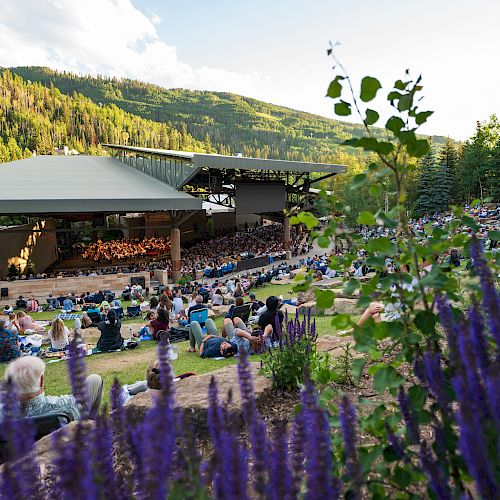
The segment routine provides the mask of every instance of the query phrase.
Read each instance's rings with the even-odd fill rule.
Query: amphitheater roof
[[[345,165],[321,163],[255,158],[223,155],[169,150],[138,147],[113,144],[103,144],[104,147],[120,151],[157,156],[185,162],[197,168],[206,168],[222,170],[231,170],[238,169],[243,170],[266,171],[274,171],[302,173],[328,173],[335,174],[344,173],[348,170]]]
[[[0,164],[0,214],[47,214],[104,212],[113,213],[182,210],[201,210],[202,200],[177,190],[111,157],[87,156],[58,156],[46,155]]]

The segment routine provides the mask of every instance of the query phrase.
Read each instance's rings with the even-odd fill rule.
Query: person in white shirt
[[[51,348],[54,350],[61,350],[65,349],[69,342],[69,330],[64,324],[63,320],[59,318],[52,321],[51,328],[48,333],[51,341]]]
[[[173,298],[173,311],[176,316],[178,316],[182,313],[183,307],[183,303],[181,295],[181,294],[180,290],[177,295]]]

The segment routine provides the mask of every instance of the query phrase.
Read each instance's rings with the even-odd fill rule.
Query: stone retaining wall
[[[125,286],[130,284],[132,277],[145,277],[145,287],[150,287],[150,272],[127,273],[123,273],[95,276],[56,278],[33,280],[0,281],[0,288],[8,288],[8,298],[2,297],[0,302],[7,303],[12,302],[20,296],[27,297],[34,296],[42,303],[44,303],[50,292],[55,296],[65,295],[69,293],[81,294],[87,292],[94,292],[100,290],[110,290],[116,293],[121,293]]]

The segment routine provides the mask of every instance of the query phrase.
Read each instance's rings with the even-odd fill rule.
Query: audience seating
[[[237,317],[241,318],[244,323],[247,323],[249,319],[251,312],[252,305],[251,303],[247,303],[240,306],[234,307],[231,313],[230,319],[235,319],[233,318]]]
[[[129,318],[140,318],[141,316],[140,306],[128,306],[127,309],[126,317]]]
[[[208,319],[209,317],[209,313],[208,308],[203,308],[205,309],[199,309],[191,312],[189,318],[189,322],[197,321],[200,325],[205,323]],[[202,328],[203,333],[206,333],[206,329],[204,325]]]

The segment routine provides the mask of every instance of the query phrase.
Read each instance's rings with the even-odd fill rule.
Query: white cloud
[[[257,73],[242,74],[221,69],[204,67],[194,68],[178,59],[176,48],[167,44],[160,39],[155,26],[161,21],[159,16],[151,12],[146,15],[134,7],[130,0],[4,0],[0,0],[0,66],[40,65],[82,73],[98,74],[139,79],[168,87],[229,91],[245,94],[255,94],[265,87],[265,78]]]

